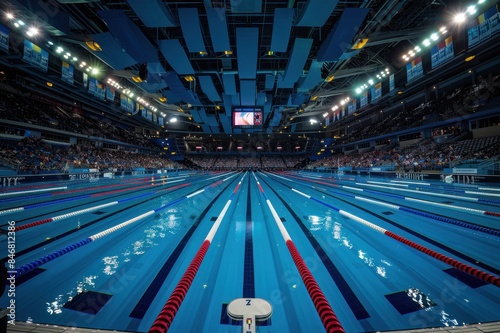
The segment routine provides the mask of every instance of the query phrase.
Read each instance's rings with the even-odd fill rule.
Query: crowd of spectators
[[[402,106],[394,112],[389,114],[382,111],[377,120],[369,124],[360,120],[352,125],[348,133],[338,140],[338,144],[344,144],[360,140],[420,126],[427,122],[432,122],[454,118],[463,116],[478,112],[480,108],[492,100],[500,96],[500,77],[491,75],[486,78],[479,77],[476,84],[457,88],[443,98],[423,103],[413,108]]]
[[[28,137],[19,141],[7,140],[3,140],[0,144],[0,161],[3,165],[18,171],[19,174],[36,174],[46,171],[51,171],[67,173],[74,169],[97,169],[102,172],[115,171],[131,171],[135,169],[141,168],[153,170],[158,169],[179,169],[184,167],[178,163],[156,155],[151,155],[96,147],[91,144],[64,146],[49,145],[41,139],[36,137]]]
[[[301,157],[293,156],[288,156],[283,154],[271,155],[262,154],[247,156],[217,155],[202,154],[198,155],[191,155],[184,157],[188,159],[195,165],[201,169],[206,170],[237,170],[246,169],[279,170],[283,170],[296,168],[307,156],[303,155]]]
[[[495,156],[500,155],[500,136],[492,136],[474,139],[467,139],[449,143],[443,143],[439,144],[429,139],[405,148],[395,147],[388,149],[374,150],[367,152],[344,155],[338,154],[311,163],[306,167],[310,169],[319,168],[337,168],[368,169],[371,167],[380,167],[385,166],[393,170],[407,172],[418,172],[422,170],[441,170],[447,167],[452,167],[462,162],[473,160],[485,160]]]
[[[107,139],[153,149],[159,148],[151,142],[149,138],[141,134],[112,122],[109,118],[92,115],[87,113],[83,115],[72,111],[68,105],[64,107],[60,105],[40,102],[27,92],[16,91],[12,86],[7,90],[4,84],[0,90],[0,119],[4,119],[24,123],[41,126],[50,129],[54,129],[70,133],[76,133],[90,137]]]

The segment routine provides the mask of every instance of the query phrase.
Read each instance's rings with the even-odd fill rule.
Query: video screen
[[[233,126],[241,126],[245,127],[256,126],[262,126],[262,113],[261,109],[246,108],[233,109]]]

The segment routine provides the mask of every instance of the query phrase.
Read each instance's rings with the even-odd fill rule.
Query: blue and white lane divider
[[[77,200],[85,199],[94,197],[94,195],[92,194],[84,194],[86,195],[81,195],[69,198],[65,198],[54,200],[48,202],[38,203],[28,205],[20,207],[13,208],[0,211],[0,215],[2,215],[9,214],[26,210],[48,206],[65,202],[69,202]],[[169,182],[169,186],[170,185],[175,182],[179,182],[185,180],[183,179],[179,180]],[[126,200],[128,199],[123,199]]]
[[[66,190],[67,188],[67,186],[63,186],[65,187],[59,187],[40,189],[23,191],[9,192],[0,193],[0,197],[10,196],[14,195],[25,194],[35,193],[42,192],[54,191],[59,190]]]
[[[323,190],[333,194],[340,195],[381,206],[387,207],[396,210],[404,211],[412,214],[417,215],[447,223],[486,233],[500,237],[500,230],[495,229],[457,220],[452,218],[440,216],[435,214],[408,207],[404,207],[364,197],[332,190],[320,188]],[[457,206],[450,205],[423,200],[402,197],[399,199],[404,199],[412,201],[416,201],[427,204],[435,205],[447,208],[452,208],[458,210],[464,210],[471,213],[485,214],[487,215],[492,213],[480,210]],[[314,186],[311,187],[315,189],[320,189]],[[379,195],[384,195],[383,193],[377,193]],[[396,195],[391,195],[389,196],[393,197]]]
[[[100,232],[80,241],[35,260],[16,269],[16,276],[18,277],[32,271],[38,267],[76,249],[105,236],[145,218],[165,209],[182,201],[195,196],[203,192],[211,186],[208,186],[200,190],[199,190],[161,206],[155,209],[142,214],[117,225]],[[224,180],[225,181],[233,177],[232,175]]]
[[[432,192],[416,190],[408,189],[397,188],[386,186],[372,184],[360,183],[355,183],[356,185],[372,187],[406,192],[422,194],[432,196],[436,196],[456,199],[461,200],[480,202],[487,203],[500,203],[500,201],[494,200],[483,199],[474,197],[466,197],[457,195],[447,194]],[[494,193],[479,192],[473,191],[459,190],[458,193],[481,195],[500,197],[500,194]]]
[[[374,190],[366,189],[344,185],[334,184],[331,186],[341,187],[339,188],[360,192],[365,192],[371,194],[403,200],[448,208],[448,209],[452,209],[482,215],[496,216],[500,216],[500,213],[465,207],[448,204],[439,203],[426,200],[420,199],[404,196],[397,194],[393,194],[375,191]],[[417,193],[422,194],[433,194],[433,192],[425,192],[414,190],[395,188],[372,185],[373,186],[391,189],[391,190],[408,191]],[[441,196],[451,198],[453,197],[461,199],[465,197],[449,195],[450,194],[438,194]],[[469,198],[475,201],[482,203],[490,202],[491,201],[475,198]],[[293,181],[288,178],[283,177],[273,174],[273,176],[289,181]],[[343,193],[333,192],[329,190],[322,188],[317,189],[322,189],[330,192],[338,194],[347,195]],[[401,210],[410,209],[410,208],[401,207]],[[456,222],[463,223],[458,221]],[[364,184],[368,186],[370,185]]]
[[[356,222],[364,225],[383,234],[420,251],[452,266],[466,273],[474,276],[484,281],[500,287],[500,278],[496,276],[470,266],[425,247],[372,223],[362,218],[340,209],[323,201],[309,195],[293,188],[291,188],[292,191],[311,200],[321,204]]]

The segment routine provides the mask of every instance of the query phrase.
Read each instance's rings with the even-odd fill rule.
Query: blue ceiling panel
[[[228,116],[220,115],[220,119],[223,127],[224,132],[227,133],[232,133],[231,118],[232,117]]]
[[[221,97],[220,97],[212,80],[211,76],[205,75],[207,76],[199,76],[198,79],[200,83],[201,87],[203,91],[211,101],[216,102],[217,102],[221,101]]]
[[[181,27],[185,41],[190,53],[206,52],[205,44],[204,43],[200,25],[200,21],[197,8],[179,8],[178,11]]]
[[[355,50],[350,52],[346,52],[342,54],[342,55],[339,59],[339,61],[346,60],[355,56],[360,52],[361,52],[361,49],[357,50]]]
[[[279,126],[282,116],[281,110],[282,112],[283,107],[281,107],[276,109],[275,110],[273,116],[270,120],[269,125],[270,128],[274,127]]]
[[[246,106],[255,106],[256,100],[256,81],[254,80],[240,80],[240,87],[241,105]]]
[[[256,104],[256,105],[261,106],[263,106],[265,104],[266,98],[266,94],[264,93],[257,93]]]
[[[307,75],[301,84],[299,84],[298,91],[301,92],[306,92],[315,87],[318,83],[322,81],[321,73],[321,69],[323,65],[323,63],[316,60],[313,60],[310,67]]]
[[[222,52],[230,50],[230,46],[229,37],[226,18],[225,12],[225,8],[217,8],[207,7],[206,9],[208,22],[212,43],[213,48],[215,52]]]
[[[171,39],[169,40],[159,40],[158,43],[160,50],[166,59],[175,71],[180,75],[194,75],[194,70],[181,44],[178,39]]]
[[[98,12],[99,16],[104,20],[110,31],[120,43],[126,52],[139,63],[158,62],[158,54],[156,49],[139,28],[122,10],[107,10]]]
[[[275,75],[273,74],[266,74],[265,79],[265,90],[267,90],[268,91],[273,89],[274,87]]]
[[[175,27],[179,24],[176,23],[167,7],[165,6],[161,0],[127,0],[130,6],[141,20],[146,27]]]
[[[293,20],[294,10],[293,8],[276,8],[275,11],[273,27],[271,43],[270,50],[274,52],[286,52],[288,45]]]
[[[214,133],[218,133],[219,131],[218,126],[218,122],[215,115],[213,114],[207,114],[206,116],[207,122],[210,127],[214,127],[216,129],[211,131]]]
[[[227,95],[228,94],[223,94],[223,103],[225,111],[225,113],[227,116],[231,116],[232,110],[232,105],[233,107],[232,100],[231,96]]]
[[[222,77],[224,88],[224,90],[225,94],[229,95],[233,95],[237,94],[236,88],[235,75],[236,74],[223,74]]]
[[[21,0],[17,0],[17,5],[14,1],[14,6],[17,7],[21,6],[27,9],[36,16],[35,20],[37,26],[42,27],[52,35],[56,36],[60,36],[71,33],[70,30],[70,15],[63,11],[57,9],[55,5],[48,1]],[[10,1],[2,1],[2,10],[6,12],[12,9],[9,3]]]
[[[173,104],[181,101],[181,97],[178,95],[176,91],[169,90],[165,90],[164,89],[163,94],[167,99],[169,104]]]
[[[368,8],[345,8],[340,18],[323,43],[318,50],[318,61],[338,61],[347,48],[351,45],[353,39],[364,20],[370,9]]]
[[[262,0],[231,0],[231,11],[234,13],[261,13],[262,9]]]
[[[309,0],[305,7],[300,14],[297,21],[296,26],[317,27],[322,27],[326,22],[332,13],[338,2],[338,0]]]
[[[292,81],[284,81],[283,79],[283,75],[279,73],[277,77],[276,88],[294,88],[294,82]]]
[[[195,122],[199,124],[203,123],[203,121],[201,117],[199,112],[195,112],[194,109],[192,112],[191,110],[191,115],[194,121]]]
[[[96,42],[101,46],[102,51],[93,51],[89,49],[84,45],[86,49],[114,69],[123,69],[132,66],[138,62],[122,50],[123,48],[118,41],[114,38],[110,32],[92,35],[92,39]]]
[[[240,94],[234,94],[236,95],[231,95],[232,105],[238,106],[242,105],[240,99]]]
[[[239,79],[255,79],[257,71],[258,43],[258,38],[259,28],[236,28],[236,37],[237,59],[239,75]]]
[[[182,101],[186,103],[195,104],[193,105],[201,104],[198,98],[194,96],[192,92],[185,88],[183,84],[177,75],[173,72],[168,72],[164,74],[163,73],[162,77],[167,85],[169,90],[163,90],[170,103],[174,103],[178,101]]]
[[[303,72],[304,66],[308,58],[309,53],[313,42],[313,39],[296,38],[294,44],[291,55],[287,64],[284,74],[283,81],[286,82],[296,82]]]

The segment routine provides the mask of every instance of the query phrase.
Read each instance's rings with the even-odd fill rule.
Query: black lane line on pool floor
[[[82,225],[79,227],[70,230],[57,236],[44,241],[22,250],[16,252],[16,257],[19,257],[32,251],[38,249],[58,240],[74,233],[82,230],[92,225],[110,217],[107,215],[99,218],[95,220]],[[142,204],[148,201],[153,200],[166,194],[162,193],[154,197],[148,197],[147,199],[132,205],[113,212],[113,214],[117,214],[137,206]],[[6,257],[1,259],[0,260],[1,263],[4,263],[10,258]],[[174,192],[183,188],[183,187],[175,189],[168,193],[169,194]],[[205,186],[199,188],[201,191]]]
[[[225,191],[234,181],[232,181],[219,193],[214,198],[211,202],[206,205],[206,207],[195,222],[187,232],[158,272],[128,317],[139,319],[143,319],[153,301],[169,274],[174,265],[199,225],[213,205]]]
[[[253,245],[252,224],[253,226],[252,217],[251,194],[250,189],[250,185],[251,181],[249,179],[248,183],[247,196],[246,219],[245,237],[244,262],[243,291],[243,298],[255,298],[254,272],[254,264]]]
[[[303,232],[325,267],[328,271],[351,310],[357,319],[360,320],[370,318],[369,314],[363,305],[333,262],[323,249],[314,236],[288,203],[274,190],[272,186],[261,177],[261,180],[268,185],[270,190],[271,190],[287,209],[293,217]],[[272,180],[288,188],[291,188],[289,186],[277,180]]]
[[[420,233],[402,225],[385,217],[383,213],[379,214],[373,212],[365,208],[360,205],[354,204],[353,202],[342,199],[330,193],[321,191],[314,189],[316,191],[320,193],[325,194],[333,198],[349,205],[357,208],[390,224],[414,236],[439,248],[452,254],[457,257],[467,261],[471,264],[480,267],[497,275],[500,275],[500,270],[493,267],[485,263],[483,263],[461,252],[428,237]],[[383,202],[385,200],[376,199]]]

